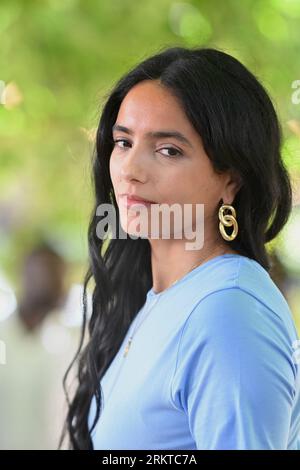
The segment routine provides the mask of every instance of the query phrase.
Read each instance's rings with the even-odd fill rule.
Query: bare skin
[[[129,129],[130,133],[124,130],[113,130],[113,137],[116,142],[110,158],[110,173],[120,213],[120,218],[123,225],[125,207],[120,203],[119,194],[130,193],[159,204],[166,203],[171,205],[175,203],[184,204],[190,203],[194,204],[199,203],[204,204],[204,242],[201,249],[187,251],[185,247],[186,239],[156,239],[148,237],[151,248],[151,255],[153,290],[158,293],[166,289],[176,280],[181,278],[195,266],[222,254],[237,254],[222,237],[219,231],[218,209],[222,198],[224,204],[231,204],[240,186],[239,179],[230,172],[219,174],[214,171],[211,163],[203,147],[201,138],[188,119],[179,101],[164,87],[157,81],[148,80],[138,84],[130,90],[122,102],[115,124]],[[146,135],[149,131],[174,130],[180,132],[188,140],[189,144],[181,141],[174,137],[155,137]]]

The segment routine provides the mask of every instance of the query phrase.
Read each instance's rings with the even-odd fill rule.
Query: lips
[[[155,201],[151,201],[140,197],[135,195],[124,194],[120,194],[119,196],[122,203],[123,203],[128,207],[134,204],[141,204],[146,206],[150,206],[151,204],[155,204]]]

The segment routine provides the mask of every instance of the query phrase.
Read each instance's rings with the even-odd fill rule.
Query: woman
[[[277,117],[270,99],[261,84],[239,61],[229,55],[215,49],[171,47],[149,57],[120,79],[110,94],[103,109],[97,133],[94,166],[95,206],[89,228],[90,267],[85,279],[85,290],[91,277],[95,281],[92,315],[89,321],[89,338],[82,351],[86,317],[79,352],[78,387],[70,404],[66,423],[72,449],[294,449],[299,446],[300,416],[298,365],[292,353],[298,338],[289,305],[268,274],[271,264],[265,245],[278,234],[288,219],[291,209],[291,185],[280,155],[281,136]],[[203,231],[203,243],[196,249],[186,249],[187,237],[175,237],[175,222],[171,225],[170,238],[154,237],[149,230],[140,236],[135,222],[157,224],[151,208],[164,205],[204,205],[204,215],[201,220],[192,212],[191,226]],[[112,237],[103,250],[103,239],[97,235],[97,207],[112,203],[126,238]],[[137,209],[143,206],[145,218],[138,218]],[[138,207],[135,197],[143,199]]]

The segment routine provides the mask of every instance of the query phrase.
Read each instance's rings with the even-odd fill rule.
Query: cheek
[[[202,178],[198,178],[197,182],[194,182],[194,186],[193,199],[198,202],[207,205],[205,206],[210,206],[213,204],[216,197],[217,191],[217,186],[215,181],[213,180],[203,180]]]
[[[116,162],[115,158],[113,158],[113,153],[110,158],[109,165],[110,176],[113,184],[115,187],[115,183],[117,182],[119,174],[119,170],[117,165]]]
[[[168,179],[167,183],[165,186],[172,197],[173,200],[184,203],[190,203],[197,202],[203,198],[206,194],[207,189],[205,179],[201,176],[201,172],[199,170],[190,168],[181,168],[181,170],[172,174]]]
[[[176,186],[176,196],[186,203],[196,203],[205,204],[205,206],[209,207],[213,206],[218,196],[220,189],[220,183],[207,169],[197,167],[190,171],[181,173],[181,174],[176,183],[172,184],[174,189]]]
[[[181,168],[174,168],[170,168],[161,170],[155,175],[154,179],[156,183],[156,188],[160,193],[164,202],[169,202],[170,204],[175,202],[179,202],[184,199],[186,195],[188,195],[191,188],[189,179],[185,171]]]

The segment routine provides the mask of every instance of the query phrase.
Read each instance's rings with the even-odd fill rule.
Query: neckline
[[[219,255],[206,261],[193,269],[186,274],[175,283],[167,288],[160,292],[155,292],[152,285],[151,289],[147,292],[147,299],[152,299],[157,298],[166,294],[180,285],[184,282],[192,277],[197,273],[209,265],[213,264],[223,258],[245,258],[250,259],[243,255],[232,253],[224,253],[226,254]]]

